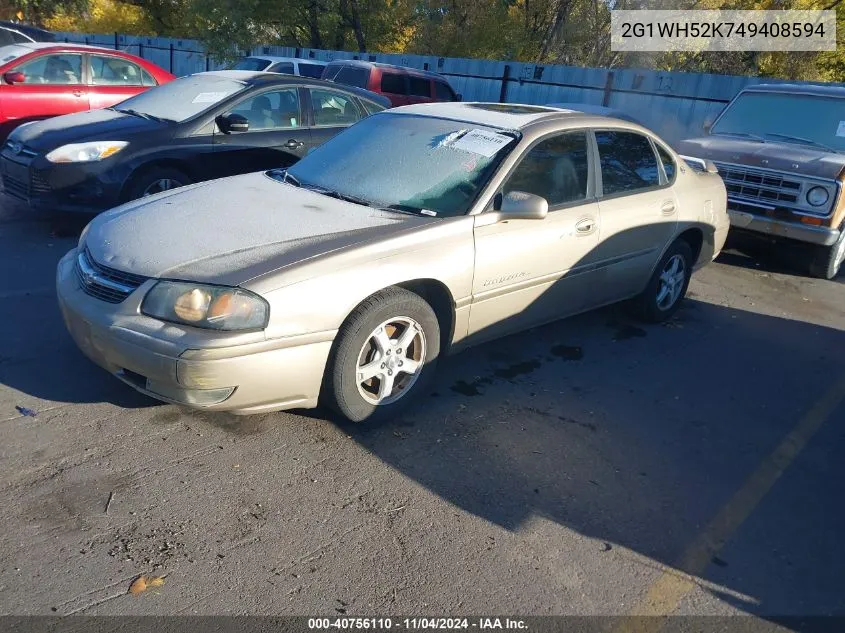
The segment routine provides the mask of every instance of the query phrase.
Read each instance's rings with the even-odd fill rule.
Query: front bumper
[[[316,406],[325,367],[335,332],[324,332],[267,341],[263,333],[239,333],[211,332],[165,323],[140,314],[140,301],[156,280],[147,280],[121,303],[113,304],[99,300],[84,291],[76,273],[76,250],[72,250],[60,261],[57,271],[57,297],[66,326],[80,350],[94,362],[137,390],[159,400],[201,409],[246,414],[294,408],[311,408]]]
[[[100,163],[52,164],[42,156],[33,157],[13,154],[9,149],[4,149],[0,157],[0,171],[6,193],[28,204],[34,212],[64,212],[86,214],[96,214],[118,205],[126,175],[120,167],[114,168],[108,159]]]
[[[773,238],[784,238],[806,243],[828,246],[835,244],[841,232],[835,228],[805,225],[761,216],[736,210],[728,209],[732,227],[763,234]]]

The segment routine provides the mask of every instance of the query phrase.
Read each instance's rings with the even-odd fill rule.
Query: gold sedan
[[[95,362],[137,390],[164,401],[243,414],[316,406],[320,400],[354,422],[393,416],[428,387],[440,356],[473,344],[628,298],[646,321],[666,320],[679,307],[694,269],[712,260],[722,248],[729,226],[724,185],[709,162],[694,169],[651,132],[630,122],[552,108],[503,104],[451,103],[407,106],[370,116],[337,136],[288,169],[250,174],[185,187],[132,202],[95,218],[57,268],[58,299],[68,328],[79,347]]]

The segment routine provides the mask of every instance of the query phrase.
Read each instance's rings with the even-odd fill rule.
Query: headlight
[[[46,156],[47,160],[54,163],[65,163],[88,162],[100,161],[119,152],[129,144],[125,141],[96,141],[92,142],[70,144],[62,146],[50,152]]]
[[[826,188],[819,186],[814,186],[807,191],[806,198],[808,203],[813,206],[821,206],[827,203],[829,199],[829,193]]]
[[[269,306],[264,299],[248,291],[238,288],[161,280],[148,293],[144,299],[141,308],[143,314],[163,320],[203,328],[226,331],[262,329],[266,327],[269,317]]]

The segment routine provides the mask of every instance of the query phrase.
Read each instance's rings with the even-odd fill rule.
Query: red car
[[[436,73],[387,64],[354,60],[331,61],[323,71],[322,79],[365,89],[388,97],[394,107],[411,104],[442,101],[461,101],[461,96],[455,92],[444,77]]]
[[[91,46],[46,42],[23,42],[0,47],[0,141],[4,140],[13,128],[25,122],[81,111],[111,106],[149,88],[175,79],[174,75],[143,59],[120,51]]]

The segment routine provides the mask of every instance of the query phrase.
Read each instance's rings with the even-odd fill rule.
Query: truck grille
[[[719,173],[723,180],[729,196],[742,199],[772,204],[784,203],[790,205],[797,204],[802,187],[801,181],[785,178],[773,172],[750,169],[722,163],[716,163]]]
[[[106,302],[116,304],[124,300],[148,278],[125,272],[105,266],[96,262],[87,249],[78,254],[75,268],[77,276],[84,291],[91,296]]]

